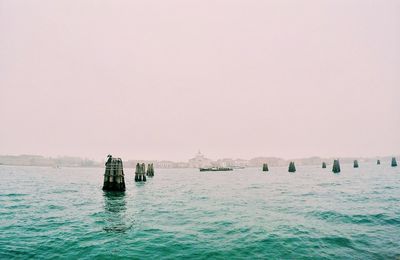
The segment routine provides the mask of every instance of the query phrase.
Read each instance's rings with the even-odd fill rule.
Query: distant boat
[[[199,168],[200,172],[209,171],[230,171],[234,170],[232,168],[224,167],[213,167],[209,168]]]

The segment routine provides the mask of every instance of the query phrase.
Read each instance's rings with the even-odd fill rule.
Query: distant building
[[[229,167],[236,166],[234,160],[230,158],[223,158],[225,159],[220,159],[216,161],[216,166],[223,167]]]
[[[270,157],[256,157],[254,158],[253,158],[248,161],[248,165],[252,167],[260,167],[264,164],[262,163],[268,163],[269,166],[284,166],[288,163],[286,161],[280,158]]]
[[[174,167],[177,168],[189,168],[189,164],[186,162],[178,162],[174,164]]]
[[[170,161],[157,161],[155,164],[157,168],[174,168],[174,162]]]
[[[207,158],[199,151],[198,152],[195,156],[195,157],[188,160],[189,167],[193,168],[210,167],[212,164],[212,160]]]

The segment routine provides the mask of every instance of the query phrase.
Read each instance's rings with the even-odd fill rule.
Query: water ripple
[[[134,169],[126,169],[126,193],[108,193],[101,190],[103,169],[51,169],[35,167],[0,167],[1,180],[0,187],[0,259],[25,258],[51,259],[56,258],[73,259],[77,258],[176,259],[348,259],[396,259],[399,255],[400,241],[398,237],[400,230],[400,170],[365,165],[357,172],[345,167],[340,175],[334,175],[315,167],[300,167],[296,174],[288,174],[286,168],[271,168],[267,176],[258,169],[246,169],[227,174],[212,173],[205,175],[192,169],[158,170],[155,177],[144,183],[134,183]]]

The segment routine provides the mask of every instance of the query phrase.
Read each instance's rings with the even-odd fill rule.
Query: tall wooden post
[[[106,162],[105,165],[105,172],[104,177],[103,190],[108,191],[125,191],[125,185],[123,168],[123,164],[121,159],[119,158],[114,158],[110,155],[109,154]]]
[[[136,164],[135,177],[135,182],[145,182],[146,180],[146,176],[145,165],[144,163],[140,164],[138,163]]]
[[[146,180],[146,167],[144,163],[143,164],[142,162],[141,167],[142,181],[145,182]]]
[[[149,164],[148,165],[148,166],[146,174],[147,176],[152,177],[154,176],[154,168],[153,163]]]

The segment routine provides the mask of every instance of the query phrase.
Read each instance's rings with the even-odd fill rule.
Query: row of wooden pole
[[[105,172],[104,177],[103,190],[108,191],[125,191],[126,188],[125,185],[123,165],[121,158],[114,158],[110,155],[108,155],[107,160],[105,164]],[[149,178],[154,176],[154,167],[152,163],[148,165],[146,172],[146,167],[144,163],[141,164],[137,163],[135,173],[135,182],[147,182],[146,174]]]
[[[332,172],[336,173],[340,173],[341,169],[340,168],[340,163],[338,159],[335,159],[333,163]],[[292,161],[289,163],[288,172],[296,172],[296,170],[295,163]],[[391,167],[395,167],[397,166],[397,162],[395,157],[392,157],[391,163]],[[269,171],[268,164],[263,162],[262,171]],[[354,168],[359,168],[358,160],[354,160],[353,165]],[[327,166],[326,162],[322,162],[322,168],[327,168]],[[380,160],[377,160],[377,165],[380,165]]]
[[[140,164],[138,162],[136,166],[135,177],[135,181],[138,182],[145,182],[146,180],[146,176],[151,177],[155,176],[154,175],[154,168],[153,163],[149,164],[148,165],[147,170],[146,172],[146,167],[144,163]]]

